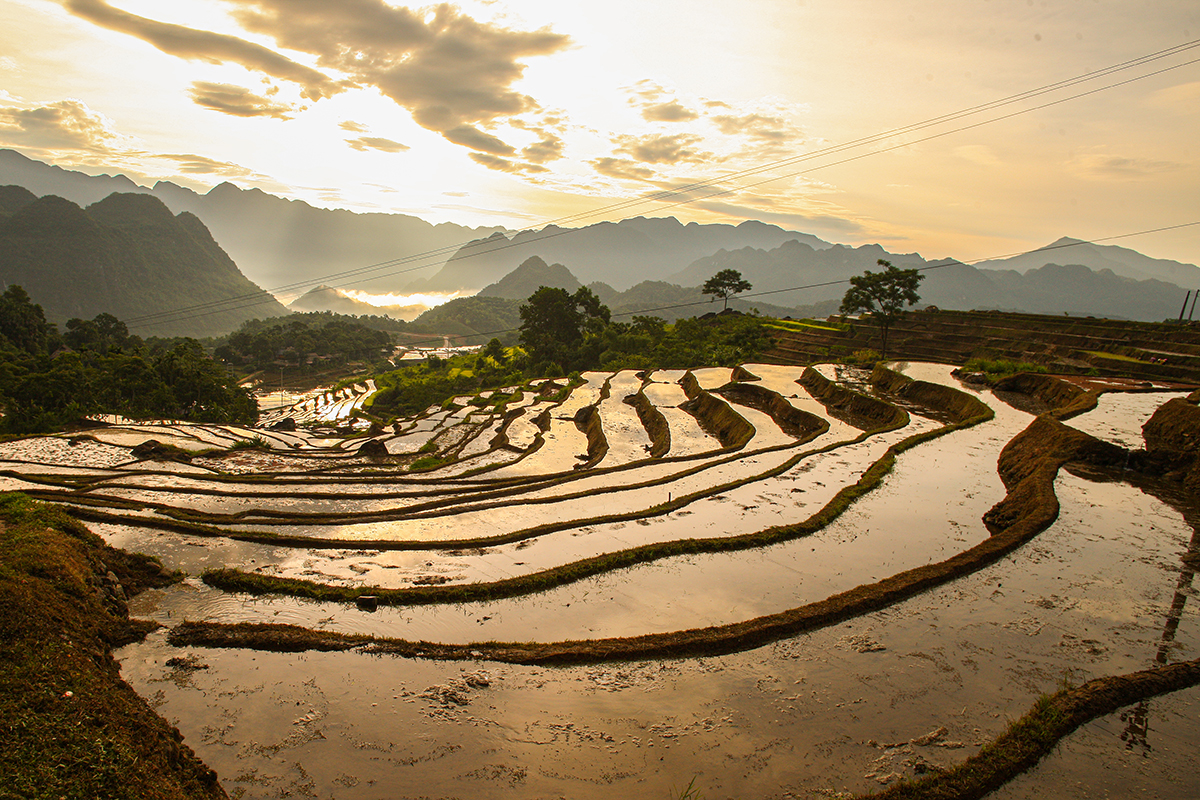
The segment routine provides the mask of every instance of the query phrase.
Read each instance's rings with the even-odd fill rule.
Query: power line
[[[1089,244],[1094,244],[1196,226],[1200,226],[1200,220],[1087,240],[1079,240],[1058,244],[1054,244],[1031,251],[1021,251],[967,260],[945,259],[913,269],[922,272],[1009,258],[1017,256],[1052,251]],[[768,290],[737,296],[741,300],[797,291],[849,284],[850,278],[808,284],[781,289]],[[629,317],[676,309],[708,305],[716,301],[710,300],[699,300],[613,314],[612,317]],[[415,347],[424,342],[435,342],[444,338],[455,339],[464,339],[478,337],[492,337],[517,332],[518,328],[437,337],[408,343]]]
[[[650,202],[663,203],[654,210],[660,211],[738,192],[774,181],[842,164],[979,127],[1091,95],[1200,62],[1194,59],[1056,100],[934,134],[911,141],[892,145],[816,166],[772,176],[762,180],[717,190],[699,197],[689,196],[667,203],[667,199],[715,188],[734,178],[745,177],[886,141],[897,136],[922,130],[999,108],[1150,63],[1200,47],[1200,40],[1193,41],[993,101],[860,139],[726,174],[714,179],[672,188],[550,221],[545,226],[584,219]],[[536,225],[518,231],[505,244],[488,247],[486,239],[441,248],[274,288],[269,293],[284,292],[321,282],[359,278],[359,283],[426,269],[440,262],[429,259],[455,253],[471,244],[480,244],[478,252],[461,254],[463,259],[528,245],[571,233],[579,229],[561,229],[519,242],[515,239],[520,233],[537,231]],[[127,324],[139,327],[150,326],[267,304],[258,292],[133,318]],[[429,262],[380,274],[366,275],[417,261]]]

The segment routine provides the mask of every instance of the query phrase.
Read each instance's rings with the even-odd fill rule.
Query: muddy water
[[[1200,778],[1197,773],[1196,742],[1200,741],[1200,687],[1193,688],[1152,699],[1087,724],[1060,743],[1056,749],[1033,769],[989,796],[989,800],[1041,800],[1046,797],[1069,795],[1074,798],[1145,797],[1157,800],[1194,800],[1200,793]]]
[[[1058,482],[1063,511],[1053,528],[998,564],[880,613],[745,653],[718,658],[552,669],[421,662],[348,653],[292,655],[170,648],[160,635],[121,651],[125,675],[218,771],[231,795],[248,797],[545,797],[678,796],[691,778],[704,797],[809,797],[872,789],[922,767],[960,762],[1066,675],[1076,682],[1194,654],[1197,643],[1194,592],[1184,583],[1180,556],[1194,534],[1178,512],[1126,485],[1089,483],[1066,474]],[[195,580],[134,599],[134,612],[170,625],[182,619],[293,622],[318,628],[455,642],[495,639],[546,640],[633,634],[731,622],[775,612],[959,552],[987,536],[979,517],[1004,493],[995,473],[996,453],[1030,418],[984,394],[997,419],[904,452],[886,481],[817,535],[757,551],[666,559],[527,597],[497,602],[363,612],[343,605],[225,595]],[[916,415],[908,428],[847,445],[856,432],[837,428],[799,449],[755,453],[758,444],[788,439],[768,417],[748,410],[758,438],[726,464],[716,454],[691,462],[637,460],[630,469],[539,487],[529,476],[567,474],[586,445],[570,418],[611,381],[602,416],[637,424],[632,408],[611,403],[641,385],[632,375],[596,373],[556,411],[542,448],[507,470],[526,494],[507,506],[406,523],[425,536],[474,535],[621,509],[645,510],[671,496],[753,476],[805,449],[842,442],[827,453],[811,454],[786,472],[693,500],[680,510],[626,522],[570,528],[522,543],[463,551],[386,552],[350,547],[296,549],[190,537],[131,526],[93,525],[112,544],[155,554],[191,573],[226,565],[343,584],[388,586],[500,579],[639,544],[696,536],[729,536],[804,518],[858,476],[895,441],[938,424]],[[398,473],[387,483],[333,484],[314,473],[291,481],[221,483],[175,472],[182,465],[131,461],[125,447],[59,439],[0,444],[0,455],[21,472],[105,476],[125,467],[158,471],[114,480],[125,496],[226,511],[253,509],[358,510],[417,502],[391,493],[461,491],[449,510],[464,510],[497,474],[452,481],[464,464],[418,479]],[[1077,736],[1011,797],[1062,796],[1059,786],[1097,794],[1175,797],[1171,776],[1192,775],[1186,747],[1172,750],[1168,742],[1195,743],[1194,694],[1158,699],[1120,722],[1099,720]],[[279,448],[308,454],[246,452],[185,468],[255,472],[321,468],[345,477],[380,465],[345,455],[358,443],[325,433],[265,434]],[[113,435],[169,437],[207,443],[248,437],[253,431],[163,424],[155,428],[127,425]],[[456,437],[467,414],[433,408],[390,442]],[[753,365],[764,384],[804,410],[821,410],[794,381],[801,370]],[[404,524],[272,527],[278,532],[412,536]],[[1121,405],[1106,425],[1128,435],[1148,412]],[[648,395],[668,404],[681,373],[652,374]],[[911,377],[957,385],[944,365],[903,365]],[[290,498],[289,492],[348,491],[352,499]],[[703,386],[727,383],[729,370],[699,371]],[[227,495],[150,491],[167,487],[223,489]],[[520,458],[518,453],[496,451],[466,462]],[[1126,731],[1149,756],[1128,756]],[[668,480],[661,487],[630,488],[651,478]],[[545,408],[526,395],[528,417]],[[1131,764],[1102,775],[1102,762]]]
[[[1101,394],[1096,408],[1084,414],[1070,418],[1066,424],[1098,438],[1114,443],[1131,450],[1143,449],[1145,445],[1141,428],[1159,406],[1176,397],[1187,397],[1187,392],[1124,393],[1120,392]]]
[[[221,776],[226,789],[251,799],[290,796],[372,798],[410,791],[425,796],[610,798],[617,791],[641,797],[673,796],[693,778],[705,797],[826,797],[828,792],[877,790],[890,776],[912,775],[916,764],[948,765],[965,759],[1065,675],[1078,680],[1142,667],[1154,658],[1178,576],[1178,556],[1192,534],[1175,512],[1128,486],[1089,484],[1066,474],[1057,485],[1064,506],[1059,521],[1032,544],[992,567],[877,614],[749,652],[717,658],[553,669],[420,662],[345,653],[289,655],[211,650],[178,651],[156,637],[121,651],[124,676],[185,734],[185,739]],[[1155,777],[1129,771],[1113,796],[1170,796]],[[1154,717],[1151,742],[1190,736],[1189,720],[1170,714]],[[1186,651],[1198,645],[1194,604],[1186,610],[1175,641]],[[1099,734],[1096,751],[1116,760],[1125,746],[1118,736]],[[207,669],[167,668],[165,659],[183,654]],[[1192,753],[1184,747],[1172,769],[1182,775]],[[925,745],[915,741],[944,727]]]

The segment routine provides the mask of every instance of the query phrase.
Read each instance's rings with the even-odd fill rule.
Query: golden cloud
[[[204,82],[193,82],[191,92],[192,101],[205,108],[240,117],[269,117],[284,120],[291,119],[294,106],[286,103],[278,103],[256,94],[245,88],[235,85]]]
[[[367,136],[345,141],[354,149],[361,151],[373,150],[391,153],[399,153],[410,149],[407,145],[385,138]]]

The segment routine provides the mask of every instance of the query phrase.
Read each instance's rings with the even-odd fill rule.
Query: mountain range
[[[62,323],[71,318],[91,319],[106,311],[127,322],[131,330],[142,335],[215,335],[227,332],[247,319],[287,313],[275,298],[246,278],[194,214],[174,214],[154,196],[116,193],[85,208],[53,194],[39,198],[23,187],[5,186],[0,188],[0,279],[7,285],[20,284],[44,312],[48,321]],[[179,313],[184,307],[196,311]]]
[[[376,275],[372,291],[483,294],[502,297],[526,297],[544,281],[567,288],[587,284],[617,312],[707,301],[696,287],[721,269],[735,268],[754,284],[753,297],[736,299],[733,307],[757,307],[765,313],[824,314],[836,309],[848,277],[876,267],[878,259],[923,270],[922,304],[1155,320],[1176,316],[1186,288],[1200,287],[1200,267],[1147,256],[1124,247],[1096,245],[1068,238],[1019,256],[967,265],[952,259],[930,262],[917,253],[891,253],[875,243],[858,247],[827,243],[813,236],[754,221],[737,225],[682,223],[673,218],[635,218],[572,229],[551,225],[537,231],[509,232],[501,229],[435,225],[401,214],[362,214],[320,208],[223,183],[203,195],[164,181],[146,189],[121,176],[90,176],[39,163],[12,151],[0,150],[0,180],[90,201],[115,188],[160,197],[174,212],[189,211],[206,223],[250,279],[268,286],[310,290],[294,307],[407,316],[412,312],[368,307],[329,285],[359,285],[361,275]],[[574,283],[564,283],[563,274],[535,276],[530,270],[514,271],[536,256],[547,270],[559,265]],[[446,260],[434,274],[413,278],[421,264],[437,265]]]

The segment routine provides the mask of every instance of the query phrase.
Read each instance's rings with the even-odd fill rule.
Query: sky
[[[554,221],[569,227],[629,216],[675,216],[685,221],[738,223],[753,218],[853,246],[876,241],[892,251],[969,260],[1008,256],[1066,237],[1095,239],[1200,221],[1200,62],[1200,46],[980,113],[906,131],[909,127],[1200,40],[1200,4],[1193,0],[605,0],[472,0],[455,4],[412,5],[372,0],[1,0],[0,16],[0,145],[42,161],[93,174],[122,173],[145,185],[166,179],[204,192],[223,180],[330,208],[406,213],[434,222],[526,228]],[[1111,241],[1162,258],[1200,264],[1200,225]]]

